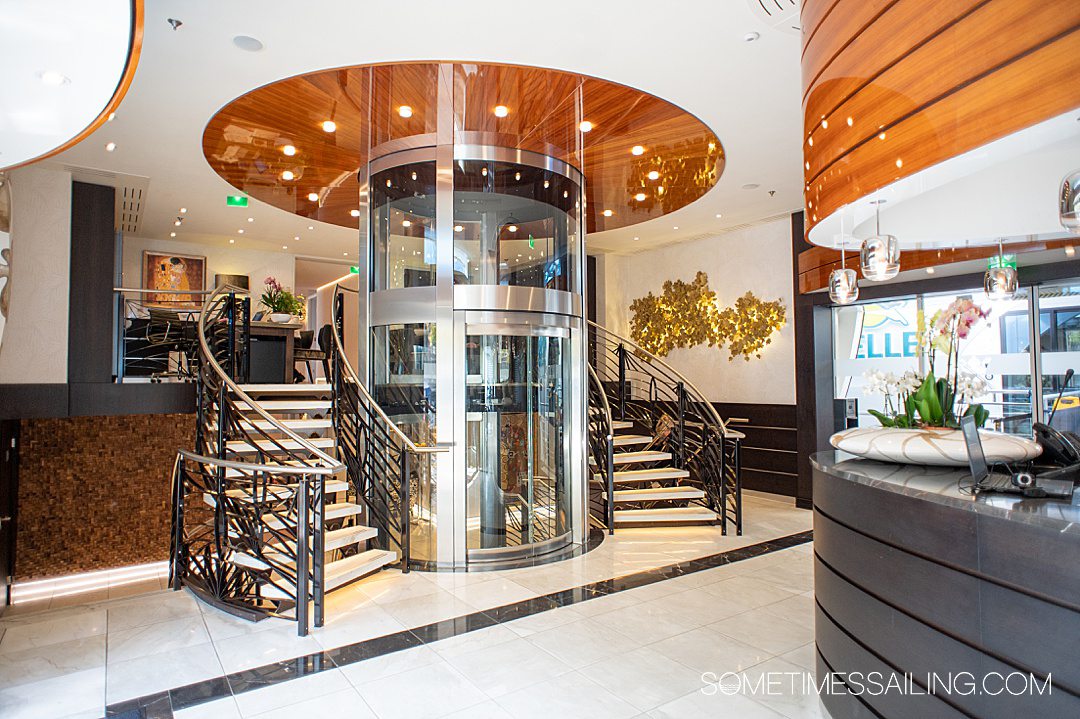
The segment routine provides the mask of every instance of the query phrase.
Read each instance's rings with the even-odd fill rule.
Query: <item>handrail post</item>
[[[620,421],[625,421],[626,377],[627,365],[626,350],[624,345],[620,343],[617,348],[618,360],[618,381],[619,387],[618,391],[619,407],[619,417]]]
[[[678,431],[676,465],[679,468],[685,468],[685,427],[686,405],[686,391],[683,382],[676,383],[677,400],[678,422],[677,427]]]
[[[720,447],[720,475],[721,511],[720,511],[722,531],[722,535],[726,535],[728,522],[727,501],[727,441],[722,435],[719,439]]]
[[[324,522],[325,500],[325,481],[323,476],[315,476],[314,481],[314,516],[313,520],[314,530],[312,555],[313,569],[314,619],[314,625],[321,628],[324,624],[325,568],[325,541]]]
[[[241,377],[244,382],[250,382],[250,358],[251,354],[250,349],[251,346],[250,341],[250,297],[245,297],[242,302],[242,347],[243,357],[241,363]]]
[[[399,461],[402,486],[400,493],[401,530],[400,544],[402,552],[401,565],[403,573],[407,573],[411,570],[409,566],[411,551],[410,512],[411,506],[411,485],[409,473],[410,464],[408,450],[404,446],[401,448]]]
[[[310,497],[309,475],[304,474],[301,478],[297,488],[297,529],[296,552],[296,619],[298,626],[298,636],[307,636],[308,632],[309,574],[309,544],[310,534],[309,529],[308,504]]]
[[[174,468],[173,481],[173,488],[172,536],[171,541],[172,547],[170,573],[170,587],[174,590],[181,590],[181,566],[184,514],[183,509],[184,487],[184,468],[185,460],[182,456],[178,458]]]
[[[614,474],[614,440],[613,435],[609,433],[606,440],[607,468],[606,476],[607,492],[607,500],[606,507],[608,534],[613,536],[615,527],[614,512],[615,503]]]

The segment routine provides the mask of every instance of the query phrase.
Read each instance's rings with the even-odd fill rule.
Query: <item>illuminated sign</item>
[[[914,314],[914,304],[910,301],[903,300],[868,305],[864,306],[863,329],[859,341],[859,346],[856,359],[896,358],[917,357],[918,351],[918,335],[909,316]]]

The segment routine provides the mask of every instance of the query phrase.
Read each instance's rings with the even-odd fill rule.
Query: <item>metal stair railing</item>
[[[610,406],[603,386],[593,367],[589,364],[588,369],[589,376],[588,395],[589,400],[588,415],[588,440],[594,466],[601,474],[606,491],[606,500],[601,503],[602,523],[610,535],[615,530],[614,515],[615,498],[614,491],[614,436],[613,421]]]
[[[344,475],[348,468],[269,413],[241,388],[236,380],[248,374],[249,319],[250,301],[240,288],[222,287],[210,294],[200,311],[197,326],[199,353],[196,451],[179,450],[173,473],[170,585],[175,589],[187,586],[204,600],[224,610],[254,620],[269,616],[286,616],[293,608],[301,637],[309,631],[308,605],[313,604],[315,626],[323,626],[325,606],[325,480]],[[276,590],[269,598],[263,591],[270,585]],[[240,452],[240,444],[255,451]]]
[[[741,434],[730,431],[715,408],[692,382],[660,358],[627,339],[589,320],[590,341],[596,374],[610,405],[613,419],[622,421],[629,420],[651,429],[658,449],[670,452],[676,467],[687,470],[690,475],[688,483],[702,489],[705,493],[704,504],[718,515],[723,533],[727,533],[729,521],[733,523],[738,534],[742,533],[741,476],[739,451]]]
[[[348,357],[343,337],[344,323],[344,292],[358,292],[338,284],[334,290],[333,352],[331,367],[334,401],[333,418],[341,456],[350,482],[370,513],[372,525],[377,527],[384,549],[397,549],[401,571],[408,572],[410,568],[414,497],[418,497],[423,478],[430,479],[434,454],[451,451],[449,444],[419,445],[387,415],[359,378]]]

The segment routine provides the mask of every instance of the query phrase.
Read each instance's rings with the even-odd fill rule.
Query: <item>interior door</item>
[[[19,422],[15,420],[0,421],[0,614],[10,604],[12,576],[14,572],[15,546],[18,455],[18,436]]]

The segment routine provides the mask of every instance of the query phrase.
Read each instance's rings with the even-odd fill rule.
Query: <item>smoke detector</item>
[[[752,11],[765,24],[777,30],[791,34],[801,34],[800,17],[800,0],[746,0]]]

